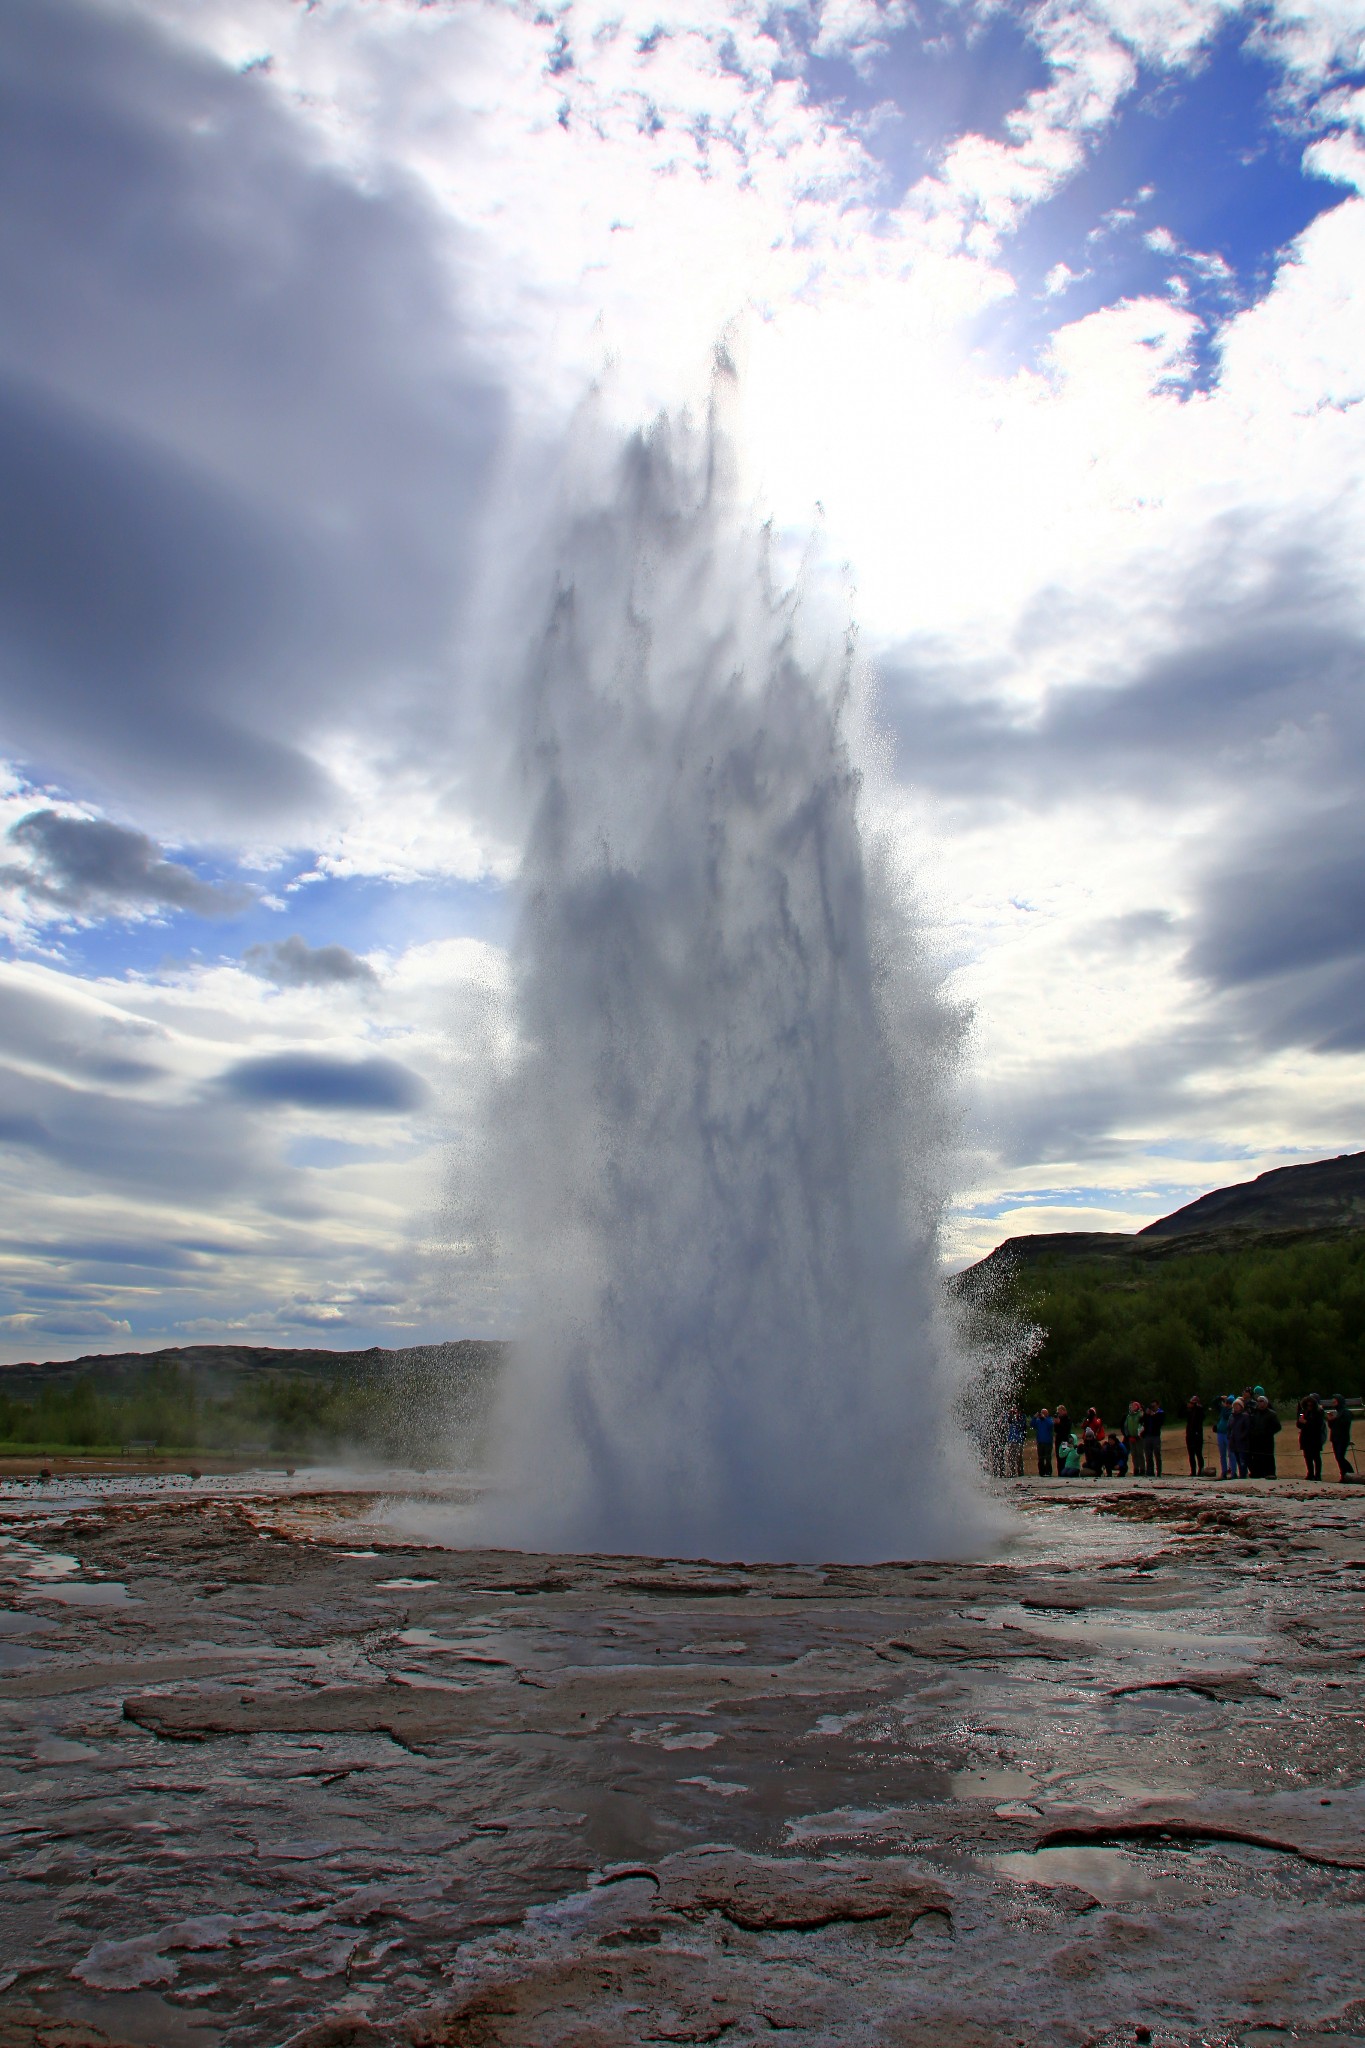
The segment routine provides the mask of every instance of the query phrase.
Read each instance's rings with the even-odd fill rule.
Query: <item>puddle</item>
[[[100,1754],[99,1750],[91,1745],[60,1737],[48,1737],[39,1740],[34,1747],[33,1754],[35,1762],[46,1765],[86,1761],[98,1758]]]
[[[786,1839],[794,1843],[868,1837],[878,1838],[903,1831],[905,1823],[905,1811],[897,1809],[872,1809],[847,1806],[842,1808],[802,1816],[786,1823],[783,1831]]]
[[[99,1581],[74,1584],[50,1583],[31,1589],[30,1596],[77,1606],[102,1607],[141,1603],[133,1599],[122,1582],[110,1581]]]
[[[50,1631],[56,1624],[49,1619],[28,1613],[0,1608],[0,1637]]]
[[[63,1579],[81,1570],[78,1557],[54,1552],[39,1552],[27,1544],[15,1544],[13,1548],[27,1555],[28,1560],[23,1567],[25,1578],[47,1582]]]
[[[674,1722],[666,1721],[660,1725],[637,1727],[631,1730],[629,1739],[632,1743],[661,1748],[667,1751],[704,1750],[715,1746],[722,1738],[712,1730],[687,1729],[679,1730]]]
[[[1264,1650],[1264,1638],[1242,1634],[1213,1631],[1203,1616],[1193,1613],[1187,1625],[1173,1626],[1152,1619],[1098,1606],[1073,1614],[1010,1602],[995,1612],[1034,1635],[1066,1643],[1120,1650],[1175,1652],[1196,1658],[1244,1659]]]
[[[52,1652],[37,1647],[7,1642],[0,1642],[0,1673],[30,1669],[51,1657]]]
[[[949,1779],[948,1796],[955,1800],[981,1799],[994,1801],[1027,1799],[1038,1790],[1038,1781],[1019,1771],[1002,1768],[966,1771],[952,1773]]]
[[[221,2024],[214,2018],[184,2012],[153,1992],[147,1990],[84,1996],[67,1991],[39,2001],[44,2011],[64,2023],[106,2030],[131,2048],[209,2048],[222,2039]]]
[[[841,1735],[867,1717],[866,1708],[858,1708],[845,1713],[827,1713],[819,1716],[813,1726],[812,1733],[819,1736],[828,1737]]]
[[[426,1577],[399,1577],[375,1582],[376,1588],[386,1590],[427,1588],[440,1584],[437,1579]],[[375,1553],[345,1553],[350,1555],[377,1554]]]
[[[1103,1902],[1137,1902],[1152,1899],[1192,1899],[1204,1895],[1185,1881],[1162,1873],[1150,1860],[1124,1848],[1088,1847],[1051,1848],[995,1854],[981,1860],[990,1868],[1016,1881],[1048,1887],[1074,1887]]]

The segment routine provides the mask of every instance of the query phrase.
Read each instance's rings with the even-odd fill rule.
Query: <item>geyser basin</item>
[[[667,422],[626,449],[608,494],[569,517],[557,538],[558,590],[525,681],[523,766],[530,821],[514,972],[520,1054],[493,1117],[500,1139],[498,1191],[524,1289],[521,1341],[501,1392],[495,1482],[480,1523],[487,1538],[548,1547],[723,1557],[851,1560],[961,1553],[984,1540],[990,1521],[952,1423],[959,1364],[941,1305],[938,1234],[951,1124],[949,1077],[961,1033],[888,837],[875,829],[874,752],[846,639],[806,620],[800,593],[775,588],[766,536],[736,506],[722,432],[696,435]]]
[[[38,2048],[65,2019],[118,2043],[381,2048],[460,2039],[513,2048],[781,2038],[796,2048],[1131,2043],[1140,2022],[1165,2046],[1360,2036],[1365,1744],[1347,1647],[1361,1641],[1360,1490],[1281,1485],[1253,1499],[1174,1479],[1153,1492],[1051,1490],[1049,1516],[1077,1529],[1007,1562],[834,1568],[704,1565],[416,1548],[385,1541],[356,1492],[322,1494],[298,1488],[129,1489],[69,1505],[52,1495],[41,1533],[0,1488],[0,1527],[127,1581],[126,1606],[59,1607],[25,1555],[0,1550],[6,1600],[22,1617],[48,1621],[40,1656],[1,1675],[0,1759],[18,1803],[0,1881],[0,2030],[22,2048]],[[1100,1602],[1093,1638],[1061,1609]]]

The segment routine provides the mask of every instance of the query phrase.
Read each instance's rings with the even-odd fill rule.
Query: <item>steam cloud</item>
[[[855,762],[863,709],[848,648],[811,645],[799,595],[776,589],[765,535],[745,525],[716,425],[702,435],[666,423],[628,446],[609,498],[568,520],[552,617],[525,681],[523,770],[532,813],[514,963],[518,1051],[495,1116],[502,1202],[525,1282],[521,1338],[500,1392],[495,1486],[482,1511],[481,1534],[531,1547],[721,1557],[865,1559],[958,1552],[981,1540],[986,1517],[953,1422],[958,1363],[942,1310],[937,1231],[953,1126],[951,1078],[963,1021],[945,996],[911,900],[869,824],[869,790]]]

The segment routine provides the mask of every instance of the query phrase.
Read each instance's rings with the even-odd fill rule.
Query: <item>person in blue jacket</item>
[[[1029,1419],[1035,1435],[1037,1450],[1037,1468],[1039,1476],[1052,1476],[1053,1464],[1054,1422],[1046,1406],[1042,1408]]]

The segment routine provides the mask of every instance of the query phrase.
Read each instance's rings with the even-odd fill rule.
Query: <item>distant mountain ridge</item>
[[[319,1348],[271,1347],[236,1344],[202,1344],[160,1348],[155,1351],[84,1355],[70,1360],[0,1364],[0,1393],[23,1399],[39,1388],[90,1379],[114,1392],[121,1384],[157,1366],[180,1368],[208,1387],[224,1386],[247,1375],[324,1379],[356,1375],[385,1377],[414,1370],[485,1373],[494,1371],[506,1346],[499,1340],[463,1339],[389,1350],[377,1346],[351,1351]]]
[[[1144,1228],[1138,1236],[1174,1236],[1212,1229],[1365,1228],[1365,1155],[1365,1151],[1320,1161],[1268,1170],[1251,1181],[1212,1191]]]
[[[1276,1240],[1365,1229],[1365,1156],[1364,1152],[1268,1170],[1250,1181],[1216,1189],[1134,1233],[1102,1232],[1035,1233],[1011,1237],[969,1270],[969,1274],[1021,1261],[1033,1265],[1045,1259],[1094,1259],[1122,1261],[1157,1258],[1200,1249],[1229,1248],[1255,1235]]]

